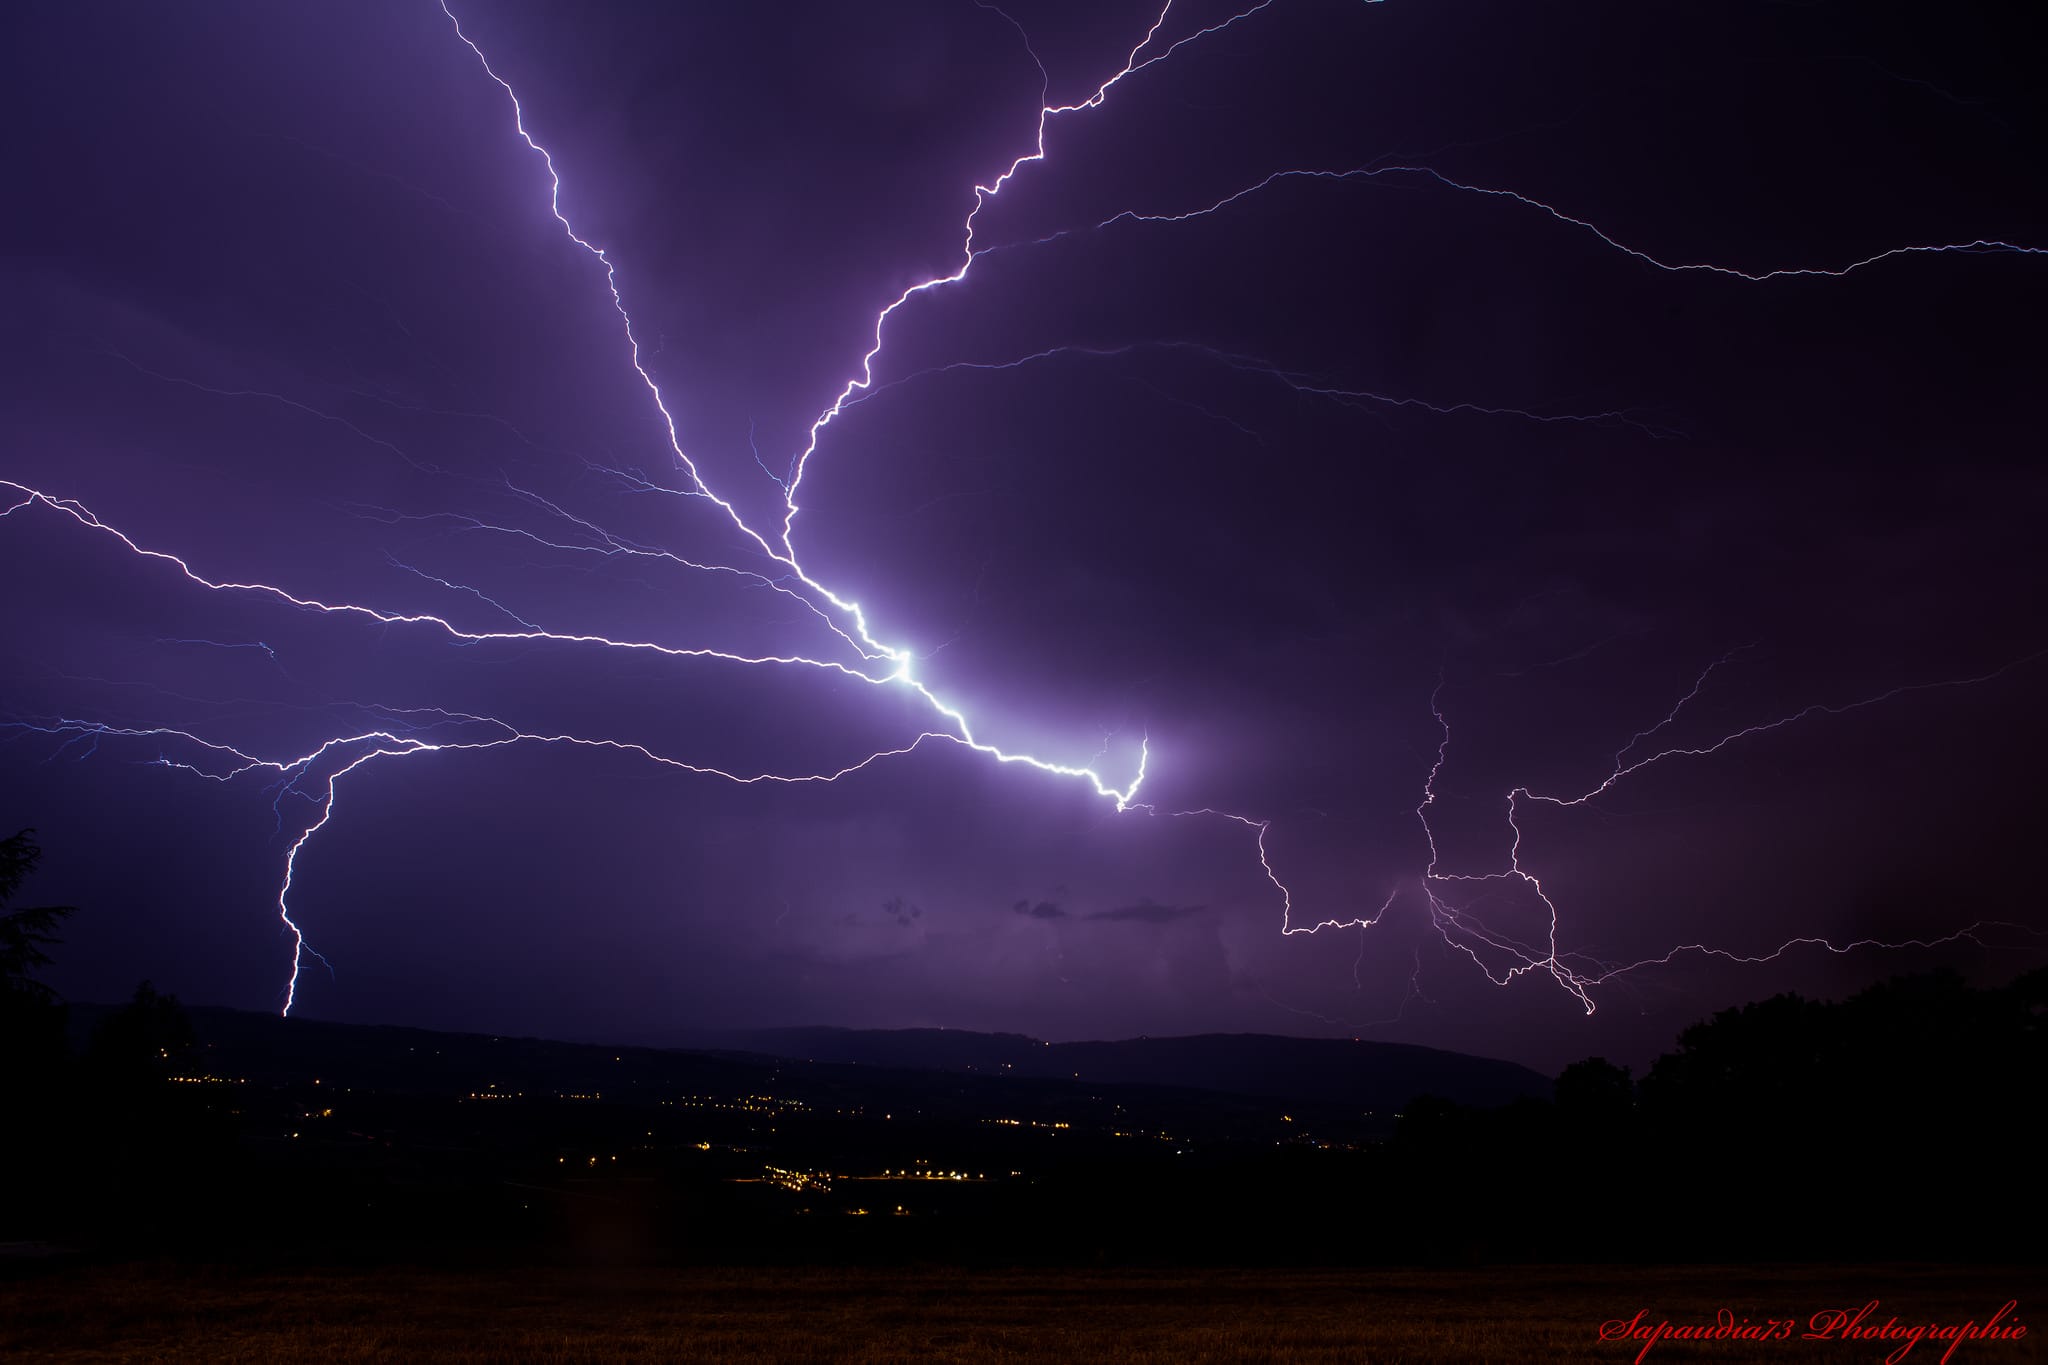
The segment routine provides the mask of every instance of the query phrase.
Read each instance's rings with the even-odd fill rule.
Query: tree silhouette
[[[106,1017],[94,1030],[85,1057],[99,1085],[141,1090],[151,1089],[173,1071],[174,1064],[190,1054],[196,1042],[190,1018],[175,997],[161,994],[145,979],[127,1005]]]
[[[1427,1099],[1408,1104],[1387,1151],[1391,1181],[1379,1193],[1382,1217],[1416,1232],[1418,1248],[1446,1221],[1481,1246],[1529,1256],[1853,1256],[1918,1254],[1929,1245],[1965,1246],[1973,1256],[2034,1255],[2048,1195],[2048,1171],[2039,1160],[2039,1116],[2048,1094],[2048,967],[1996,988],[1977,988],[1951,969],[1888,979],[1835,1003],[1786,994],[1722,1011],[1689,1027],[1637,1084],[1625,1068],[1592,1057],[1564,1069],[1549,1105],[1526,1101],[1490,1112]],[[1534,1173],[1567,1203],[1573,1215],[1530,1219],[1525,1200]]]
[[[46,1006],[54,1002],[54,993],[30,974],[36,969],[48,965],[51,960],[43,948],[61,941],[55,932],[61,920],[76,912],[73,906],[45,906],[0,913],[0,993],[11,1007],[17,997]],[[0,842],[0,912],[4,910],[42,856],[32,829],[24,829]]]
[[[1554,1089],[1555,1101],[1561,1117],[1578,1127],[1620,1130],[1626,1126],[1636,1102],[1634,1085],[1628,1068],[1618,1066],[1601,1057],[1590,1057],[1565,1068],[1556,1081]]]
[[[69,905],[6,909],[41,857],[32,829],[24,829],[0,842],[0,951],[0,1093],[7,1096],[8,1119],[0,1125],[0,1202],[21,1226],[33,1226],[49,1209],[61,1180],[52,1178],[60,1166],[52,1157],[67,1152],[70,1117],[76,1107],[69,1087],[66,1009],[33,973],[51,962],[46,949],[59,942],[58,927],[74,911]]]
[[[6,907],[37,864],[41,851],[29,828],[0,841],[0,968],[0,1084],[19,1094],[36,1094],[47,1088],[66,1056],[66,1014],[50,988],[32,975],[51,961],[46,948],[59,942],[58,925],[75,910],[68,906],[46,906],[7,911]]]

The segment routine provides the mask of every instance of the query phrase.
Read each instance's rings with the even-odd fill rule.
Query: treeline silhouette
[[[1195,1139],[1166,1143],[1075,1131],[1019,1178],[963,1188],[952,1213],[926,1219],[807,1217],[776,1190],[729,1180],[745,1162],[797,1160],[743,1145],[714,1158],[670,1137],[610,1171],[565,1166],[563,1151],[617,1150],[675,1119],[653,1095],[599,1106],[464,1104],[457,1094],[360,1084],[345,1099],[309,1084],[190,1082],[209,1065],[184,1009],[146,984],[79,1039],[62,1003],[37,980],[71,908],[8,908],[41,853],[28,830],[0,844],[0,1241],[34,1235],[114,1251],[208,1255],[254,1248],[374,1257],[582,1255],[579,1244],[652,1259],[1261,1264],[1769,1259],[2040,1260],[2048,968],[1984,990],[1949,971],[1897,978],[1832,1004],[1787,994],[1722,1012],[1687,1029],[1642,1078],[1596,1057],[1564,1069],[1551,1097],[1480,1109],[1422,1096],[1408,1102],[1386,1142],[1249,1138],[1239,1111],[1268,1099],[1174,1091]],[[851,1070],[831,1078],[831,1105],[895,1110],[893,1121],[784,1118],[781,1142],[798,1144],[807,1167],[853,1171],[884,1163],[912,1130],[967,1151],[999,1134],[947,1073]],[[307,1135],[331,1102],[349,1109],[350,1145]],[[780,1064],[705,1057],[703,1087],[723,1070]],[[1135,1106],[1156,1104],[1150,1089],[1102,1090]]]
[[[130,1003],[101,1019],[80,1049],[72,1046],[67,1008],[34,974],[48,963],[64,922],[77,911],[68,905],[8,909],[42,854],[31,828],[0,841],[0,1092],[8,1118],[0,1126],[0,1170],[6,1177],[7,1222],[17,1231],[57,1231],[98,1240],[152,1239],[204,1216],[205,1193],[232,1160],[234,1135],[229,1113],[170,1079],[187,1065],[195,1047],[192,1025],[178,1001],[141,982]]]
[[[1446,1220],[1458,1232],[1435,1243],[1485,1256],[1701,1257],[1743,1256],[2039,1259],[2044,1190],[2041,1126],[2048,1072],[2048,969],[2036,969],[1999,989],[1974,989],[1950,970],[1895,978],[1835,1004],[1788,994],[1724,1011],[1686,1029],[1641,1079],[1597,1057],[1572,1065],[1558,1078],[1552,1103],[1523,1102],[1484,1112],[1426,1099],[1410,1105],[1396,1131],[1393,1158],[1430,1193],[1402,1204],[1418,1220]]]

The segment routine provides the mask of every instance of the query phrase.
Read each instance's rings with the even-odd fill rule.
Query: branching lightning
[[[1945,936],[1891,942],[1869,938],[1838,944],[1821,937],[1796,937],[1762,953],[1744,954],[1702,944],[1679,945],[1658,956],[1624,964],[1599,964],[1585,971],[1568,965],[1558,948],[1559,909],[1539,877],[1522,863],[1523,831],[1518,819],[1523,802],[1565,808],[1584,808],[1630,776],[1668,760],[1702,758],[1816,716],[1839,717],[1912,694],[1987,684],[2044,657],[2044,650],[1980,675],[1900,686],[1844,704],[1816,703],[1789,714],[1736,729],[1700,745],[1664,747],[1637,759],[1628,757],[1637,746],[1671,726],[1733,653],[1711,663],[1662,719],[1631,737],[1615,754],[1609,773],[1588,790],[1574,795],[1540,793],[1520,785],[1504,794],[1505,821],[1510,834],[1504,869],[1477,874],[1440,871],[1440,857],[1427,812],[1437,799],[1437,782],[1450,747],[1451,728],[1439,703],[1441,687],[1431,700],[1431,710],[1440,728],[1441,741],[1415,812],[1428,846],[1429,862],[1421,880],[1431,923],[1447,944],[1459,949],[1499,985],[1531,972],[1547,973],[1591,1014],[1595,1006],[1589,990],[1604,981],[1691,954],[1751,965],[1771,961],[1798,947],[1821,947],[1839,955],[1866,948],[1929,948],[1962,940],[1983,945],[1982,931],[1998,928],[2038,937],[2029,927],[2004,921],[1981,920]],[[1494,931],[1446,898],[1455,887],[1505,883],[1525,886],[1542,906],[1548,922],[1548,940],[1539,948]],[[1498,975],[1481,954],[1482,947],[1508,962]]]
[[[831,590],[803,567],[794,538],[804,480],[832,423],[884,391],[951,370],[1015,368],[1064,356],[1101,360],[1152,347],[1197,351],[1210,364],[1275,381],[1306,397],[1344,404],[1418,408],[1439,415],[1624,425],[1650,436],[1670,435],[1629,412],[1559,413],[1464,402],[1439,403],[1350,387],[1241,355],[1169,341],[1100,348],[1061,346],[999,362],[957,362],[878,383],[875,369],[893,318],[924,294],[964,282],[982,256],[1127,224],[1166,227],[1227,211],[1285,182],[1406,183],[1509,203],[1599,240],[1604,246],[1660,271],[1705,273],[1749,284],[1803,277],[1839,278],[1889,260],[1963,254],[2044,255],[2048,248],[1991,240],[1899,246],[1839,265],[1749,271],[1707,262],[1669,262],[1618,240],[1593,223],[1519,192],[1458,181],[1426,166],[1379,164],[1346,170],[1285,169],[1204,206],[1168,212],[1129,211],[1011,248],[977,245],[979,216],[1029,165],[1046,160],[1051,121],[1103,109],[1116,88],[1188,46],[1246,23],[1278,1],[1262,0],[1170,42],[1162,38],[1174,5],[1170,0],[1113,72],[1080,101],[1056,105],[1042,94],[1030,147],[970,194],[957,267],[909,286],[876,313],[867,349],[779,475],[754,451],[754,461],[781,490],[779,525],[755,528],[684,450],[674,409],[647,366],[614,257],[578,231],[565,207],[563,172],[531,131],[519,97],[444,0],[437,0],[454,33],[510,105],[513,131],[545,169],[550,211],[572,245],[598,262],[623,334],[625,355],[662,421],[678,487],[627,469],[586,466],[631,491],[689,498],[716,507],[760,559],[750,566],[701,562],[615,533],[508,479],[495,488],[530,515],[501,521],[455,512],[405,513],[386,507],[355,506],[355,514],[380,522],[434,522],[471,534],[512,538],[569,554],[666,562],[687,570],[732,577],[798,602],[828,633],[827,647],[814,654],[733,652],[547,625],[536,608],[509,605],[468,584],[392,557],[392,565],[483,610],[488,626],[430,612],[315,599],[275,584],[210,578],[179,554],[143,545],[74,499],[0,479],[0,521],[43,512],[65,518],[207,592],[256,595],[304,612],[357,618],[471,644],[502,642],[647,653],[709,666],[810,670],[913,693],[930,709],[932,728],[840,768],[803,773],[740,772],[700,765],[623,739],[525,731],[501,719],[457,712],[363,708],[418,719],[336,736],[301,754],[265,758],[186,730],[43,716],[0,722],[0,734],[55,738],[54,757],[82,744],[87,757],[103,743],[157,751],[152,764],[222,784],[254,774],[269,783],[282,828],[287,794],[312,806],[286,850],[275,913],[292,946],[283,1012],[296,1003],[302,960],[312,951],[290,905],[302,854],[333,818],[340,780],[378,759],[538,744],[608,751],[684,773],[741,784],[830,783],[937,741],[1086,785],[1120,812],[1162,814],[1136,800],[1152,755],[1141,741],[1129,776],[1115,781],[1096,767],[1012,752],[977,736],[963,703],[943,698],[917,677],[913,652],[878,638],[862,605]],[[1452,742],[1439,687],[1430,704],[1442,736],[1414,810],[1428,855],[1419,877],[1389,889],[1370,912],[1328,915],[1297,925],[1295,899],[1274,864],[1271,820],[1205,806],[1169,814],[1227,821],[1249,830],[1260,868],[1278,896],[1283,936],[1356,927],[1362,939],[1411,891],[1419,892],[1430,928],[1499,985],[1540,972],[1592,1012],[1593,987],[1689,954],[1755,964],[1807,946],[1843,953],[1868,947],[1923,947],[1978,938],[1990,920],[1941,937],[1885,944],[1800,937],[1753,955],[1694,943],[1627,964],[1595,963],[1559,948],[1559,910],[1536,873],[1524,865],[1520,813],[1529,804],[1582,808],[1650,766],[1700,758],[1809,719],[1844,714],[1916,693],[1990,682],[2031,659],[1976,677],[1906,685],[1845,704],[1814,704],[1700,744],[1634,754],[1671,725],[1728,658],[1713,663],[1660,722],[1630,737],[1599,784],[1577,795],[1544,794],[1520,785],[1505,793],[1506,865],[1490,872],[1445,871],[1429,816]],[[1548,913],[1548,936],[1533,944],[1490,928],[1461,901],[1461,890],[1501,883],[1526,888]],[[133,366],[147,375],[225,398],[278,403],[385,447],[418,471],[446,473],[356,424],[285,395],[205,385]],[[261,641],[163,640],[168,644],[275,652]],[[1409,999],[1421,998],[1419,947]]]

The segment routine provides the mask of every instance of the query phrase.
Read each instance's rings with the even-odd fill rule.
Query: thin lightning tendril
[[[2027,256],[2048,256],[2048,247],[2020,244],[1994,239],[1891,247],[1835,267],[1779,267],[1755,272],[1710,262],[1672,262],[1618,240],[1591,221],[1573,215],[1546,202],[1511,189],[1484,186],[1456,180],[1428,166],[1376,164],[1347,170],[1295,169],[1278,171],[1203,207],[1166,214],[1124,210],[1085,229],[1064,229],[1019,245],[1046,245],[1088,230],[1101,231],[1122,223],[1181,225],[1231,208],[1274,186],[1290,181],[1375,182],[1384,177],[1407,177],[1457,193],[1509,201],[1592,236],[1607,247],[1664,273],[1705,273],[1755,283],[1785,279],[1818,277],[1838,279],[1882,262],[1921,255],[2013,254]]]

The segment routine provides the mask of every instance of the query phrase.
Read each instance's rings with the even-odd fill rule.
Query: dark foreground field
[[[660,1270],[351,1270],[289,1273],[136,1266],[78,1267],[0,1282],[0,1358],[70,1361],[644,1361],[941,1360],[1425,1362],[1630,1361],[1641,1344],[1598,1340],[1600,1324],[1647,1310],[1647,1321],[1711,1322],[1719,1309],[1757,1321],[1857,1308],[1872,1298],[1905,1321],[1981,1322],[2011,1298],[2027,1325],[2044,1279],[2039,1269],[1896,1267],[1505,1268],[1487,1271],[1248,1271]],[[1650,1361],[1882,1362],[1902,1343],[1794,1339],[1762,1343],[1662,1341],[1647,1353]],[[2048,1360],[2048,1333],[2019,1341],[1964,1341],[1949,1359],[1966,1365],[2020,1365]],[[1937,1362],[1948,1343],[1920,1342],[1904,1359]]]

